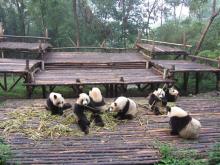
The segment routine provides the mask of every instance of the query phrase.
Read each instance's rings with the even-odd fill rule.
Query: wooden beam
[[[35,39],[39,39],[50,40],[51,38],[44,37],[32,36],[23,36],[9,35],[3,35],[3,37],[10,38],[20,38],[24,39],[22,38]]]
[[[155,43],[167,45],[176,46],[186,47],[190,48],[193,46],[191,45],[183,44],[173,43],[160,41],[156,41],[147,39],[141,39],[141,41],[148,42],[152,42],[153,43],[154,42]]]
[[[17,84],[23,77],[23,75],[21,75],[15,82],[9,89],[8,91],[11,91]]]
[[[7,73],[4,73],[4,90],[7,91],[8,90],[7,83]]]

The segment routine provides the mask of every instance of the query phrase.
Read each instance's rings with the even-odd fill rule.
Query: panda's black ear
[[[115,101],[114,104],[115,108],[117,105],[117,103]]]
[[[57,99],[57,95],[54,95],[54,99]]]
[[[171,107],[167,106],[166,107],[166,111],[169,112],[171,111]]]

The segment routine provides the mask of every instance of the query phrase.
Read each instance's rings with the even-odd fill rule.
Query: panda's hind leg
[[[91,120],[95,119],[94,120],[96,126],[104,127],[105,124],[104,123],[101,116],[99,115],[101,114],[93,113],[91,116]]]
[[[126,120],[131,120],[135,117],[134,116],[130,114],[126,114],[124,115],[123,115],[118,118],[119,120],[123,120],[128,119]]]
[[[78,121],[78,124],[81,130],[86,134],[90,133],[89,132],[89,124],[90,124],[88,120],[86,119],[87,120],[81,119]]]

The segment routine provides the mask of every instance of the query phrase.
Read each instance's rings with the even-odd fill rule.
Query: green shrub
[[[206,161],[200,158],[198,154],[194,151],[192,150],[182,149],[178,149],[170,146],[170,145],[161,143],[159,147],[160,155],[161,153],[162,158],[158,164],[159,165],[206,165],[207,163]]]
[[[7,163],[5,162],[11,158],[11,151],[9,145],[5,144],[3,140],[3,139],[0,138],[0,165],[3,165]]]
[[[218,144],[215,144],[212,150],[212,151],[209,152],[209,164],[212,165],[220,165],[220,143],[216,143]]]

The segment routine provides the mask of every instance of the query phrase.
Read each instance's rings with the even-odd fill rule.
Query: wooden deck
[[[195,140],[184,140],[176,136],[170,136],[169,131],[168,118],[165,116],[157,116],[153,115],[142,106],[146,104],[146,98],[134,98],[139,105],[140,112],[137,118],[129,122],[119,124],[114,131],[102,129],[93,134],[81,137],[76,137],[72,136],[66,137],[62,137],[55,139],[43,139],[38,141],[34,141],[18,133],[11,133],[10,136],[6,137],[6,141],[11,145],[13,156],[9,163],[32,164],[75,164],[77,165],[92,164],[96,165],[101,164],[109,164],[113,165],[120,164],[124,164],[128,165],[133,164],[152,164],[157,162],[161,159],[158,151],[155,147],[156,141],[168,143],[179,149],[187,149],[194,150],[206,158],[208,152],[215,143],[220,141],[220,106],[219,97],[209,97],[206,98],[202,97],[180,98],[177,104],[190,112],[192,116],[200,120],[202,125],[202,129],[199,139]],[[33,108],[37,111],[42,111],[45,100],[22,100],[18,101],[14,100],[9,100],[4,103],[4,107],[0,107],[0,121],[7,120],[7,114],[17,109],[27,108],[28,107]],[[34,125],[37,127],[36,121],[28,123],[32,126]],[[114,99],[107,99],[108,103]],[[72,99],[68,101],[74,103]]]
[[[154,65],[156,65],[163,68],[172,69],[173,64],[175,66],[175,70],[172,71],[175,72],[220,72],[220,69],[204,64],[202,64],[195,62],[187,60],[151,60],[151,63]]]
[[[29,85],[35,86],[50,85],[77,85],[102,84],[137,84],[158,83],[171,82],[171,80],[165,79],[163,79],[161,75],[152,69],[76,69],[72,70],[68,69],[69,70],[46,70],[38,72],[35,76],[34,81],[28,84]]]
[[[152,55],[188,55],[188,54],[185,50],[172,46],[159,45],[155,44],[156,45],[151,44],[139,43],[135,45],[140,49],[142,49],[146,51]]]
[[[37,52],[44,51],[50,47],[52,46],[48,43],[35,43],[19,42],[0,42],[0,50],[5,51],[26,51]]]
[[[143,56],[139,53],[114,53],[94,52],[49,52],[44,56],[45,66],[46,69],[58,69],[85,68],[117,68],[121,69],[132,68],[142,68],[142,69],[146,68],[146,61]]]
[[[26,60],[20,59],[14,59],[4,58],[0,58],[0,73],[26,73],[28,72],[26,66]],[[32,69],[40,66],[41,65],[41,61],[39,60],[29,60],[29,68]]]

